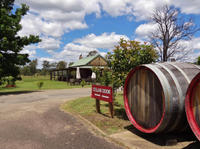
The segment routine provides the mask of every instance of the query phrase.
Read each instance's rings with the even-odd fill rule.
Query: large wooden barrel
[[[164,63],[148,64],[139,66],[130,71],[126,79],[124,89],[124,103],[126,112],[129,119],[136,128],[141,131],[145,133],[149,133],[168,132],[176,130],[184,130],[187,126],[187,122],[185,114],[185,97],[187,89],[189,84],[196,74],[200,72],[200,68],[196,65],[185,63],[178,63],[174,62],[172,63]]]
[[[196,75],[196,76],[191,82],[188,88],[185,101],[185,108],[188,121],[189,124],[192,130],[196,136],[199,140],[200,142],[200,73]]]

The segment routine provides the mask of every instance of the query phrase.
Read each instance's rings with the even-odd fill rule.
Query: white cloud
[[[57,62],[59,62],[53,58],[43,57],[39,57],[41,58],[37,58],[38,62],[38,66],[37,67],[41,69],[43,66],[42,67],[43,61],[49,61],[50,63]]]
[[[191,40],[181,40],[180,43],[182,45],[185,47],[188,47],[195,50],[199,50],[200,52],[200,37],[196,38],[192,38]]]
[[[178,7],[182,10],[180,11],[187,14],[200,14],[200,1],[198,0],[190,0],[192,1],[186,0],[180,0],[182,1],[178,0],[171,0],[171,4],[172,4],[176,7]]]
[[[80,54],[80,52],[85,53],[92,50],[105,49],[111,50],[118,42],[121,37],[128,39],[128,37],[124,35],[120,35],[115,33],[104,33],[100,35],[90,34],[82,38],[76,39],[72,43],[68,43],[60,53],[55,52],[55,50],[60,48],[61,41],[60,41],[63,35],[73,30],[89,28],[85,20],[85,16],[94,13],[97,17],[101,17],[102,12],[106,12],[109,16],[115,17],[125,15],[130,22],[134,19],[138,21],[144,20],[148,20],[152,13],[154,9],[165,4],[173,5],[176,7],[180,8],[181,12],[188,14],[192,13],[196,14],[200,14],[200,10],[199,8],[200,4],[200,0],[187,1],[189,0],[162,0],[164,1],[156,0],[90,0],[89,2],[85,0],[16,0],[15,3],[19,5],[21,3],[25,3],[30,6],[30,10],[28,14],[24,16],[21,22],[23,28],[18,34],[22,36],[31,34],[38,35],[44,40],[36,46],[33,46],[32,49],[27,48],[22,51],[25,52],[29,52],[32,58],[37,54],[34,48],[38,48],[46,50],[52,55],[55,60],[64,59],[69,59],[69,61],[75,60]],[[150,32],[154,31],[156,26],[148,23],[140,25],[135,31],[137,39],[142,41],[146,39]],[[199,47],[199,43],[193,44],[197,47]]]
[[[59,39],[57,39],[49,37],[45,37],[41,38],[42,40],[43,41],[39,43],[38,48],[43,49],[49,51],[56,50],[60,48],[60,45],[61,43]]]
[[[29,54],[29,58],[35,58],[36,54],[36,52],[37,46],[35,45],[27,45],[29,46],[25,46],[24,49],[19,53],[24,54]]]
[[[21,22],[23,28],[19,35],[24,35],[33,34],[57,37],[61,37],[63,34],[73,30],[89,28],[85,21],[85,16],[89,14],[95,13],[97,17],[101,17],[101,12],[104,11],[110,15],[114,17],[125,15],[127,15],[127,19],[131,21],[134,18],[139,21],[142,20],[148,20],[152,13],[154,9],[165,4],[174,5],[180,8],[182,12],[187,13],[193,13],[200,14],[199,4],[200,6],[200,1],[196,0],[191,1],[183,0],[182,1],[176,0],[175,1],[171,0],[162,0],[164,1],[156,0],[108,0],[110,1],[104,0],[90,0],[90,2],[83,0],[50,0],[52,1],[46,0],[16,0],[16,4],[25,3],[30,6],[30,13],[23,18]]]
[[[100,55],[104,57],[108,54],[105,52],[100,52]]]
[[[28,13],[28,15],[27,15],[22,19],[21,23],[23,27],[21,31],[20,30],[19,35],[23,36],[32,34],[37,35],[44,35],[58,37],[62,35],[63,34],[63,30],[62,25],[56,22],[49,22],[43,21],[43,19],[39,16],[33,15],[35,14]]]
[[[55,59],[64,60],[68,62],[77,61],[81,53],[84,57],[85,56],[90,52],[88,51],[92,51],[94,50],[98,51],[98,49],[94,48],[90,48],[83,45],[79,45],[72,43],[67,43],[69,44],[65,45],[64,50],[59,53],[55,54],[54,57]]]
[[[146,24],[142,24],[137,27],[135,31],[136,35],[141,38],[144,39],[148,39],[149,35],[153,32],[156,31],[157,27],[157,25],[152,23],[148,23]]]
[[[91,1],[93,3],[89,3],[82,0],[50,0],[52,1],[46,0],[31,0],[27,1],[23,0],[17,0],[15,4],[26,3],[29,7],[30,5],[30,12],[22,19],[21,23],[23,27],[22,32],[21,30],[20,35],[24,35],[33,34],[49,36],[57,37],[61,37],[63,34],[68,32],[72,30],[80,29],[84,29],[88,27],[84,19],[86,15],[87,14],[96,13],[97,16],[100,15],[100,7],[99,3],[95,0]]]
[[[110,49],[108,50],[110,50],[114,48],[115,44],[116,46],[120,40],[120,38],[129,39],[127,36],[123,35],[117,34],[114,32],[110,33],[104,33],[98,36],[97,36],[94,34],[90,34],[82,38],[78,39],[77,39],[73,42],[76,43],[92,48]]]
[[[117,45],[120,39],[121,38],[128,39],[128,37],[124,35],[120,35],[113,32],[114,33],[104,33],[98,36],[94,34],[90,34],[82,38],[77,39],[70,43],[66,44],[63,50],[64,51],[62,51],[58,53],[54,53],[54,57],[55,59],[64,60],[69,62],[73,61],[77,61],[81,53],[84,57],[85,56],[91,51],[95,50],[97,51],[104,56],[106,55],[106,54],[105,50],[107,50],[108,51],[113,49],[115,45]],[[101,49],[105,49],[104,51],[103,53],[101,50]]]

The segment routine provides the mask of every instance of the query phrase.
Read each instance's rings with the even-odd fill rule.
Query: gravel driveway
[[[120,147],[110,142],[103,137],[97,136],[93,133],[79,120],[74,117],[59,110],[59,106],[66,101],[71,100],[76,98],[90,95],[90,88],[82,89],[74,89],[56,90],[52,90],[36,92],[23,93],[19,94],[0,95],[0,149],[115,149],[120,149]]]

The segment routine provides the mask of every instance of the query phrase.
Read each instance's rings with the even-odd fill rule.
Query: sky
[[[148,40],[149,34],[155,29],[155,25],[149,19],[155,9],[166,4],[178,8],[182,16],[185,18],[191,17],[194,21],[194,23],[200,27],[200,0],[194,0],[190,1],[188,0],[15,0],[15,7],[19,7],[21,3],[27,4],[30,8],[28,13],[22,18],[21,23],[23,28],[18,34],[21,36],[26,36],[31,34],[35,35],[39,35],[42,40],[42,42],[24,47],[22,53],[28,53],[31,60],[37,58],[39,66],[41,68],[43,60],[47,60],[51,62],[57,62],[63,60],[67,62],[67,63],[77,61],[81,53],[85,57],[89,51],[95,50],[104,56],[108,52],[113,50],[115,45],[117,45],[121,37],[128,40],[135,40],[143,42]],[[192,49],[188,56],[188,60],[195,61],[196,57],[200,55],[200,34],[198,31],[190,41],[181,41],[188,49]]]

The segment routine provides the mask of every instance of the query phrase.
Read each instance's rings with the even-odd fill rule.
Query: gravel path
[[[90,88],[86,89],[78,89],[56,90],[52,90],[36,92],[28,93],[4,95],[0,95],[0,149],[120,149],[120,147],[110,142],[103,137],[97,136],[88,129],[81,121],[70,115],[59,110],[59,106],[66,101],[71,100],[76,98],[90,95]]]

